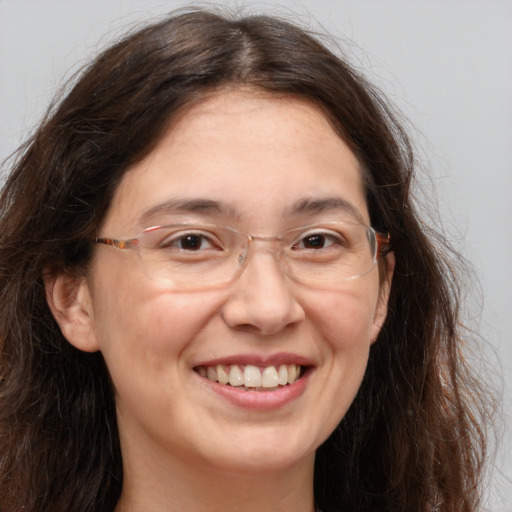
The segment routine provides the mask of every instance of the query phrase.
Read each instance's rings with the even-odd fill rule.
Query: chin
[[[218,468],[243,474],[274,473],[284,471],[303,463],[309,459],[314,460],[315,448],[304,442],[300,443],[296,440],[292,440],[288,430],[285,436],[276,436],[269,432],[259,432],[257,436],[238,437],[229,443],[229,450],[220,450],[221,454],[212,455],[211,459]]]

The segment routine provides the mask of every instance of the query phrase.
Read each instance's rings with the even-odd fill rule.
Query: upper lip
[[[263,354],[241,354],[219,357],[198,362],[194,366],[236,365],[252,365],[260,367],[276,366],[286,364],[296,364],[302,366],[314,366],[313,362],[310,358],[296,354],[291,353],[281,352],[281,353],[261,355]]]

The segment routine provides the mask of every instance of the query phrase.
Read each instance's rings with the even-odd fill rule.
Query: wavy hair
[[[319,106],[361,163],[372,226],[391,235],[396,264],[386,322],[371,349],[368,366],[360,391],[344,419],[316,454],[314,493],[321,510],[475,512],[479,503],[482,465],[485,459],[485,397],[465,363],[459,315],[460,290],[450,249],[421,219],[409,191],[416,161],[411,143],[386,100],[344,60],[329,50],[317,37],[288,22],[267,16],[234,17],[204,10],[177,12],[124,38],[99,55],[74,82],[60,102],[52,106],[32,137],[20,150],[1,193],[0,232],[0,512],[89,512],[114,509],[122,484],[122,464],[111,383],[101,353],[82,353],[66,342],[46,303],[42,272],[86,273],[92,253],[92,243],[123,173],[153,150],[178,109],[226,86],[250,86],[276,95],[301,97]]]

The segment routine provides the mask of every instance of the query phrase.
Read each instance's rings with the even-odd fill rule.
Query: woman
[[[3,189],[0,225],[1,332],[0,444],[0,506],[3,511],[274,510],[314,511],[365,510],[477,510],[480,474],[485,452],[483,399],[464,363],[458,319],[458,286],[439,242],[417,216],[409,194],[414,159],[409,141],[384,101],[349,66],[298,27],[269,17],[231,19],[204,10],[181,13],[136,32],[103,53],[87,68],[61,103],[53,108],[20,155]]]

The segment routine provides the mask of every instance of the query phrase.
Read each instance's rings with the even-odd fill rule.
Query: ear
[[[380,270],[381,274],[380,290],[371,331],[371,343],[375,342],[387,316],[388,308],[388,302],[395,265],[395,258],[394,253],[390,252],[385,257],[384,261]]]
[[[73,276],[65,273],[59,274],[44,273],[44,278],[46,297],[49,307],[65,338],[74,346],[82,351],[91,352],[99,350],[94,330],[94,322],[91,298],[88,284],[86,278]]]

